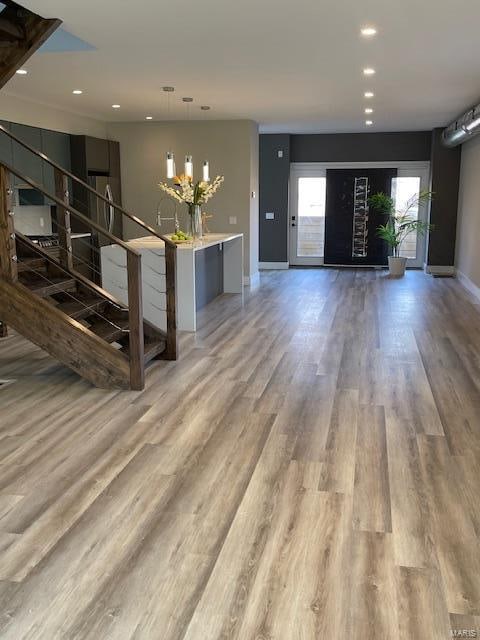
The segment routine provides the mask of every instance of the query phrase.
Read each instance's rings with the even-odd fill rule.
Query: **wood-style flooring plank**
[[[246,289],[244,305],[236,295],[224,294],[199,313],[197,334],[181,334],[179,361],[155,361],[148,367],[144,391],[120,393],[95,389],[12,332],[0,342],[0,377],[17,381],[0,389],[0,638],[15,640],[275,640],[448,638],[453,631],[480,627],[480,479],[480,308],[455,280],[439,280],[410,270],[403,279],[389,279],[381,270],[293,269],[262,273],[259,287]]]

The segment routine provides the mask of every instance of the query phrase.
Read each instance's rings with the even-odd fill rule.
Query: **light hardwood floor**
[[[404,280],[391,280],[375,270],[311,270],[264,273],[260,287],[248,294],[243,309],[234,296],[221,297],[202,312],[200,332],[182,337],[180,362],[156,362],[148,372],[145,392],[109,392],[93,389],[16,335],[0,341],[0,378],[16,378],[15,383],[0,389],[0,637],[4,640],[211,640],[216,639],[261,640],[446,640],[452,629],[480,629],[480,309],[458,282],[409,272]]]

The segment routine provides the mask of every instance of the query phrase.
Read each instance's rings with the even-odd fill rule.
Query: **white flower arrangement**
[[[176,200],[187,205],[202,205],[209,201],[218,190],[224,180],[224,176],[218,176],[211,182],[200,181],[193,185],[190,177],[182,175],[174,178],[174,187],[164,183],[159,183],[159,188]]]

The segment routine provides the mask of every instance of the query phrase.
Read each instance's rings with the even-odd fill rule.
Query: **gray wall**
[[[459,149],[448,149],[440,145],[440,129],[433,132],[405,132],[383,133],[290,135],[286,134],[264,134],[260,136],[260,262],[286,262],[288,258],[288,193],[290,162],[349,162],[430,161],[432,185],[435,196],[432,205],[432,221],[436,226],[436,231],[431,236],[428,255],[428,264],[446,266],[453,265],[455,249],[455,235],[460,154]],[[275,221],[265,220],[265,212],[275,212]],[[284,159],[278,158],[277,149],[284,149]]]
[[[463,144],[461,148],[461,165],[457,236],[456,259],[456,268],[460,275],[468,279],[480,292],[480,255],[478,247],[480,235],[480,135]]]
[[[256,176],[252,176],[252,171],[256,171],[254,156],[258,157],[258,129],[255,123],[245,120],[226,121],[200,121],[124,123],[112,123],[107,127],[110,137],[120,142],[122,181],[122,196],[125,207],[150,224],[156,226],[156,216],[159,202],[168,197],[158,187],[158,183],[165,180],[165,159],[167,151],[174,151],[179,173],[183,170],[183,161],[186,154],[193,154],[195,178],[201,177],[202,160],[209,159],[211,178],[220,173],[225,176],[225,181],[216,195],[203,208],[214,216],[207,224],[213,233],[244,233],[244,254],[245,276],[250,277],[255,276],[258,270],[258,197],[251,199],[252,185],[256,186]],[[186,207],[179,204],[178,211],[184,227],[186,222]],[[170,232],[174,227],[163,226],[162,231]],[[137,229],[132,229],[133,233],[138,233]]]
[[[259,252],[259,262],[284,262],[288,260],[287,250],[288,236],[287,232],[289,175],[290,175],[290,134],[285,134],[260,135],[260,186],[259,201],[260,205],[259,230],[260,237]],[[265,220],[265,212],[274,212],[275,220]],[[278,150],[283,151],[283,158],[278,157]]]
[[[455,247],[459,190],[460,165],[461,159],[461,146],[452,149],[444,146],[441,141],[442,128],[433,130],[431,153],[431,189],[434,193],[431,205],[430,221],[435,227],[435,231],[429,235],[428,256],[427,262],[429,266],[453,266],[455,262]]]

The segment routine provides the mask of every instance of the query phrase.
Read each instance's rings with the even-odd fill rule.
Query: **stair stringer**
[[[108,389],[130,389],[130,369],[127,357],[114,347],[97,336],[79,322],[71,318],[53,306],[47,301],[33,294],[27,287],[17,282],[13,283],[0,278],[0,314],[4,322],[14,328],[19,333],[97,387]]]

